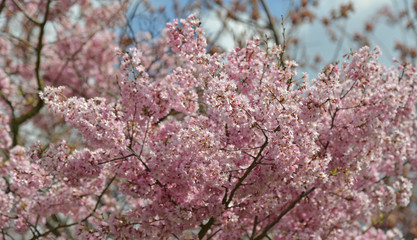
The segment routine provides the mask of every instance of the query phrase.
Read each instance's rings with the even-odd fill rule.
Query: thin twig
[[[28,12],[26,11],[25,10],[21,4],[15,0],[12,0],[13,2],[26,17],[27,18],[32,22],[37,25],[42,25],[42,23],[35,19],[31,16],[30,16]],[[49,6],[48,6],[47,10],[49,10]],[[49,5],[49,1],[48,4]]]

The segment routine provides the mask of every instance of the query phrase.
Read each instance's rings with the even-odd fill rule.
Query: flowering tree
[[[251,40],[243,47],[224,54],[207,53],[204,33],[197,18],[192,15],[184,20],[168,23],[161,39],[157,41],[158,58],[145,46],[117,52],[122,59],[119,72],[113,76],[115,83],[105,88],[115,89],[112,95],[94,96],[76,93],[77,87],[39,87],[39,102],[44,103],[55,118],[64,120],[82,134],[85,144],[76,148],[63,139],[25,147],[12,140],[13,135],[14,103],[4,96],[0,146],[5,154],[0,167],[0,238],[11,239],[18,235],[34,239],[50,237],[93,239],[107,238],[126,239],[234,239],[238,238],[255,239],[352,239],[390,239],[402,236],[397,229],[380,229],[377,224],[397,207],[408,205],[412,186],[411,179],[403,173],[407,170],[414,170],[417,164],[415,127],[416,69],[408,64],[387,68],[378,63],[379,49],[362,48],[345,56],[347,61],[339,65],[329,65],[314,79],[296,74],[296,63],[284,57],[282,48],[258,39]]]

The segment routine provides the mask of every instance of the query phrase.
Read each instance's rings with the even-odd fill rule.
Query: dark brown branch
[[[208,235],[207,240],[209,240],[213,238],[216,234],[222,230],[221,228],[219,229],[209,236]]]
[[[132,36],[131,40],[133,41],[134,45],[137,45],[137,42],[134,36],[135,34],[135,32],[131,24],[135,16],[135,14],[139,8],[141,3],[143,3],[140,1],[135,1],[131,4],[134,5],[129,7],[131,12],[129,16],[124,12],[123,11],[123,15],[126,20],[125,25],[120,36],[123,36],[120,38],[119,45],[121,45],[122,41],[124,36],[127,35],[127,30],[129,30]],[[119,0],[119,4],[122,6],[123,4],[121,0]]]
[[[358,80],[357,78],[347,91],[343,94],[343,89],[342,91],[340,99],[341,99],[345,98],[348,93],[352,90]]]
[[[14,111],[14,107],[10,100],[8,99],[2,91],[0,91],[0,95],[1,97],[10,108],[11,109],[12,119],[16,118],[15,117]]]
[[[257,165],[258,164],[258,160],[261,158],[262,154],[263,151],[268,144],[268,138],[264,131],[262,130],[263,135],[264,133],[265,140],[258,153],[257,156],[255,156],[253,161],[249,167],[246,170],[243,176],[239,178],[239,180],[233,189],[232,189],[228,199],[225,203],[225,207],[228,208],[229,205],[233,198],[235,193],[243,183],[243,182],[251,172]]]
[[[243,176],[239,178],[238,182],[232,190],[229,196],[229,198],[227,198],[228,189],[226,187],[225,190],[225,195],[222,201],[222,202],[225,206],[225,208],[228,208],[230,203],[233,199],[235,192],[242,186],[244,181],[254,168],[258,165],[259,161],[262,157],[263,150],[265,149],[268,144],[268,137],[263,129],[258,126],[262,132],[265,138],[265,140],[261,147],[259,147],[260,149],[258,153],[254,158],[253,162],[251,164],[246,170]],[[207,223],[201,225],[201,228],[198,234],[199,239],[202,239],[214,223],[214,219],[212,216]]]
[[[274,37],[274,38],[276,45],[280,45],[280,41],[278,33],[276,29],[275,23],[274,22],[273,17],[265,0],[260,0],[261,3],[264,9],[268,19],[270,28],[273,33]]]
[[[214,223],[215,221],[213,217],[212,216],[206,224],[202,224],[201,227],[201,228],[198,234],[198,238],[201,240],[206,235],[208,231]]]
[[[147,172],[151,172],[151,170],[148,166],[143,160],[141,156],[142,156],[143,151],[147,136],[149,128],[149,120],[146,125],[145,133],[144,136],[140,152],[138,155],[130,146],[129,148],[134,156],[141,162]]]
[[[95,213],[99,205],[104,194],[113,182],[115,180],[116,176],[113,176],[108,183],[101,193],[98,198],[95,206],[93,210],[87,217],[82,220],[83,221],[87,220],[90,217]]]
[[[256,228],[258,224],[258,216],[255,216],[253,227],[252,232],[250,238],[252,240],[253,240],[254,237],[256,233]]]
[[[41,54],[43,46],[43,38],[45,30],[45,26],[47,22],[50,8],[51,0],[48,0],[44,17],[43,22],[39,23],[40,31],[38,39],[38,42],[36,50],[36,59],[35,72],[39,91],[43,91],[44,85],[43,87],[43,82],[40,71],[41,65],[41,59],[42,55]],[[11,122],[11,129],[13,136],[13,141],[12,146],[18,145],[18,134],[20,125],[34,116],[40,111],[44,104],[43,100],[38,96],[38,101],[36,105],[31,109],[27,112],[21,116],[17,118],[13,118]]]
[[[153,124],[153,126],[157,126],[158,125],[165,120],[170,116],[173,116],[177,114],[179,114],[182,112],[179,112],[173,109],[171,109],[169,113],[166,115],[160,118],[159,118],[157,122]]]
[[[0,4],[0,15],[3,10],[5,6],[6,0],[2,0],[2,2]]]
[[[316,189],[315,188],[314,186],[306,192],[303,192],[286,208],[281,212],[277,218],[264,228],[264,229],[261,234],[257,236],[254,240],[260,240],[267,236],[267,234],[280,220],[291,210],[295,207],[297,203],[301,201],[302,199],[303,198],[307,196]]]
[[[48,229],[52,231],[52,235],[53,233],[56,237],[60,237],[62,234],[57,230],[59,229],[53,229],[55,228],[54,225],[56,225],[57,222],[59,226],[60,225],[60,221],[57,217],[55,213],[48,218],[46,219],[46,223],[45,225]],[[50,219],[51,218],[53,219]]]

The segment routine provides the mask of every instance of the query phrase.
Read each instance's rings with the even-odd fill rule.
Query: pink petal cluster
[[[63,118],[81,132],[90,145],[97,147],[105,146],[105,148],[111,148],[116,151],[126,145],[127,140],[124,133],[125,127],[125,122],[121,121],[122,115],[116,108],[106,104],[106,100],[98,97],[90,99],[86,101],[84,98],[72,97],[68,99],[63,95],[63,87],[56,88],[46,87],[44,92],[40,96],[52,111]]]

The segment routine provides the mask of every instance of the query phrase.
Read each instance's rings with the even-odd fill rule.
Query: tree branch
[[[227,209],[229,205],[233,198],[235,193],[242,184],[243,182],[250,173],[256,166],[258,164],[258,160],[261,158],[262,154],[263,151],[268,144],[268,138],[264,131],[264,130],[261,129],[263,134],[264,134],[265,140],[260,149],[257,155],[258,156],[255,156],[253,161],[249,167],[246,170],[243,176],[239,178],[239,180],[238,182],[232,190],[227,201],[226,200],[224,204]]]
[[[264,229],[261,234],[257,236],[254,240],[260,240],[267,236],[268,231],[274,227],[282,218],[284,216],[291,210],[295,207],[297,203],[301,201],[301,199],[305,197],[315,190],[315,187],[310,188],[307,192],[303,192],[286,208],[281,212],[277,218],[264,228]]]
[[[45,26],[47,22],[50,8],[51,0],[48,0],[44,17],[43,22],[39,23],[40,31],[38,39],[38,42],[36,50],[36,58],[35,73],[39,91],[43,91],[44,87],[43,85],[43,81],[41,77],[40,69],[41,65],[41,59],[42,55],[41,54],[43,46],[43,38],[45,30]],[[27,112],[21,116],[17,118],[13,118],[11,124],[11,129],[13,136],[13,141],[12,146],[18,145],[18,134],[20,126],[23,123],[34,116],[40,111],[44,104],[43,100],[42,100],[38,94],[38,101],[36,105],[31,109]]]
[[[212,216],[206,224],[202,224],[201,227],[200,232],[199,230],[198,236],[200,240],[203,239],[203,238],[208,231],[214,223],[215,221],[213,217]]]
[[[276,45],[280,45],[280,41],[278,33],[276,29],[275,23],[274,22],[273,17],[265,0],[260,0],[261,3],[264,9],[268,19],[270,28],[273,33]]]

